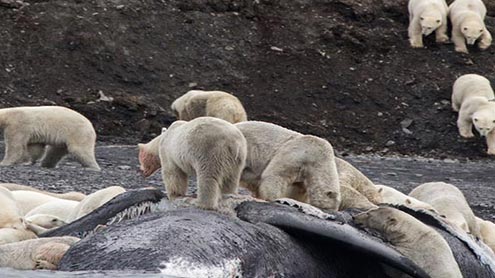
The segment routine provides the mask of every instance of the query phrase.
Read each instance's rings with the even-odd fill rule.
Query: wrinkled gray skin
[[[104,230],[88,236],[69,249],[59,265],[60,270],[72,271],[87,270],[143,270],[155,272],[165,269],[165,273],[179,275],[180,273],[169,272],[177,261],[189,263],[185,268],[186,273],[195,267],[205,268],[217,267],[230,274],[234,278],[240,271],[244,277],[316,277],[387,277],[379,265],[383,264],[394,267],[414,277],[428,277],[410,261],[399,254],[382,241],[363,230],[355,229],[352,224],[352,215],[348,212],[338,213],[336,220],[322,219],[304,214],[293,208],[272,203],[244,202],[239,205],[237,201],[233,203],[237,217],[228,216],[214,212],[184,207],[187,201],[178,207],[165,200],[167,210],[153,213],[112,225]],[[112,216],[105,215],[107,211],[114,211],[112,206],[105,205],[98,213],[88,215],[92,223],[106,223]],[[480,277],[494,277],[483,268],[478,272],[479,265],[476,259],[466,256],[467,265]],[[462,243],[453,246],[453,252],[472,252]],[[70,230],[87,229],[73,224]],[[236,267],[225,266],[225,262],[233,262]],[[127,199],[133,199],[132,194],[128,192]],[[118,203],[128,202],[123,197]]]

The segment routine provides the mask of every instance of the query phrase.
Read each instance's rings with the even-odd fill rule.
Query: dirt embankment
[[[148,139],[174,120],[169,107],[174,99],[191,88],[227,90],[234,93],[243,101],[251,119],[271,121],[301,132],[315,134],[329,139],[339,151],[415,154],[440,157],[449,156],[476,158],[486,157],[483,139],[465,140],[460,138],[455,125],[456,114],[452,112],[449,103],[452,83],[460,74],[477,73],[495,79],[495,46],[483,52],[473,48],[468,56],[455,53],[452,45],[436,45],[431,37],[426,39],[426,49],[410,49],[407,39],[407,0],[294,0],[182,0],[160,1],[103,0],[39,1],[32,0],[17,10],[0,4],[0,106],[56,104],[74,108],[92,120],[102,140],[134,143]],[[495,33],[495,20],[491,16],[487,20],[489,30]],[[495,14],[495,3],[487,2],[490,16]]]

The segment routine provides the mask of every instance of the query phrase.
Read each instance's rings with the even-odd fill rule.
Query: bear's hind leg
[[[17,131],[13,132],[12,130],[6,129],[4,130],[5,144],[5,152],[4,159],[0,163],[0,165],[5,166],[12,165],[28,161],[30,160],[30,156],[28,152],[28,146],[27,148],[29,138],[24,133]]]
[[[221,189],[220,191],[221,184],[217,178],[212,176],[210,172],[204,171],[207,173],[199,173],[197,177],[198,191],[196,205],[201,208],[208,209],[212,210],[217,208],[219,199],[221,195]]]
[[[52,146],[48,145],[46,149],[46,153],[41,162],[41,166],[43,167],[50,168],[55,168],[58,163],[67,153],[67,148],[64,146]]]

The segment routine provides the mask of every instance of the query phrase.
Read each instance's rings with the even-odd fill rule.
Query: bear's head
[[[494,105],[490,107],[492,109],[482,109],[475,112],[472,116],[472,120],[473,124],[480,135],[484,137],[488,135],[495,127],[495,112],[493,109],[495,105],[495,102]]]
[[[376,209],[372,209],[362,213],[353,216],[353,221],[356,225],[374,230],[382,234],[385,238],[389,239],[403,234],[404,229],[403,225],[404,215],[408,216],[406,213],[390,207],[380,207]]]
[[[433,12],[431,13],[424,13],[420,18],[420,23],[422,30],[422,34],[426,36],[427,36],[437,29],[442,23],[443,19],[441,14],[437,12]]]
[[[410,197],[405,199],[405,206],[410,207],[417,210],[423,210],[438,214],[440,213],[433,207],[429,204]]]
[[[66,222],[59,218],[55,216],[46,214],[36,214],[26,218],[26,222],[28,226],[31,225],[37,225],[44,228],[49,229],[61,226],[66,224]]]
[[[341,195],[340,191],[336,190],[334,191],[315,190],[311,190],[309,196],[311,206],[312,205],[322,209],[325,209],[337,211],[339,209],[341,201]]]
[[[483,22],[480,22],[479,18],[473,18],[475,19],[471,19],[463,21],[461,25],[461,31],[466,40],[467,44],[472,45],[474,45],[476,41],[483,33],[485,29]]]
[[[160,159],[158,154],[155,154],[149,151],[147,147],[147,144],[138,144],[139,150],[139,154],[138,156],[140,165],[140,169],[144,177],[148,177],[155,173],[157,170],[161,168],[161,164]]]

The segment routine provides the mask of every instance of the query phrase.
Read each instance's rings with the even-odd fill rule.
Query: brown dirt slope
[[[224,90],[233,92],[243,101],[251,119],[271,121],[296,130],[325,137],[340,151],[365,152],[390,152],[433,156],[486,157],[483,139],[464,140],[459,137],[455,125],[456,115],[451,111],[449,102],[452,82],[463,73],[480,73],[493,80],[495,76],[495,46],[484,53],[472,48],[470,56],[454,53],[452,45],[435,45],[433,38],[427,38],[425,49],[410,49],[407,40],[407,1],[403,0],[151,0],[68,0],[30,1],[19,10],[0,4],[0,106],[57,104],[71,107],[83,113],[94,122],[101,139],[132,143],[147,139],[174,119],[169,108],[174,99],[191,88]],[[491,16],[487,20],[490,31],[495,32],[495,20]],[[489,15],[495,14],[495,1],[488,1]],[[114,100],[101,102],[99,91]],[[400,122],[409,127],[404,132]]]

